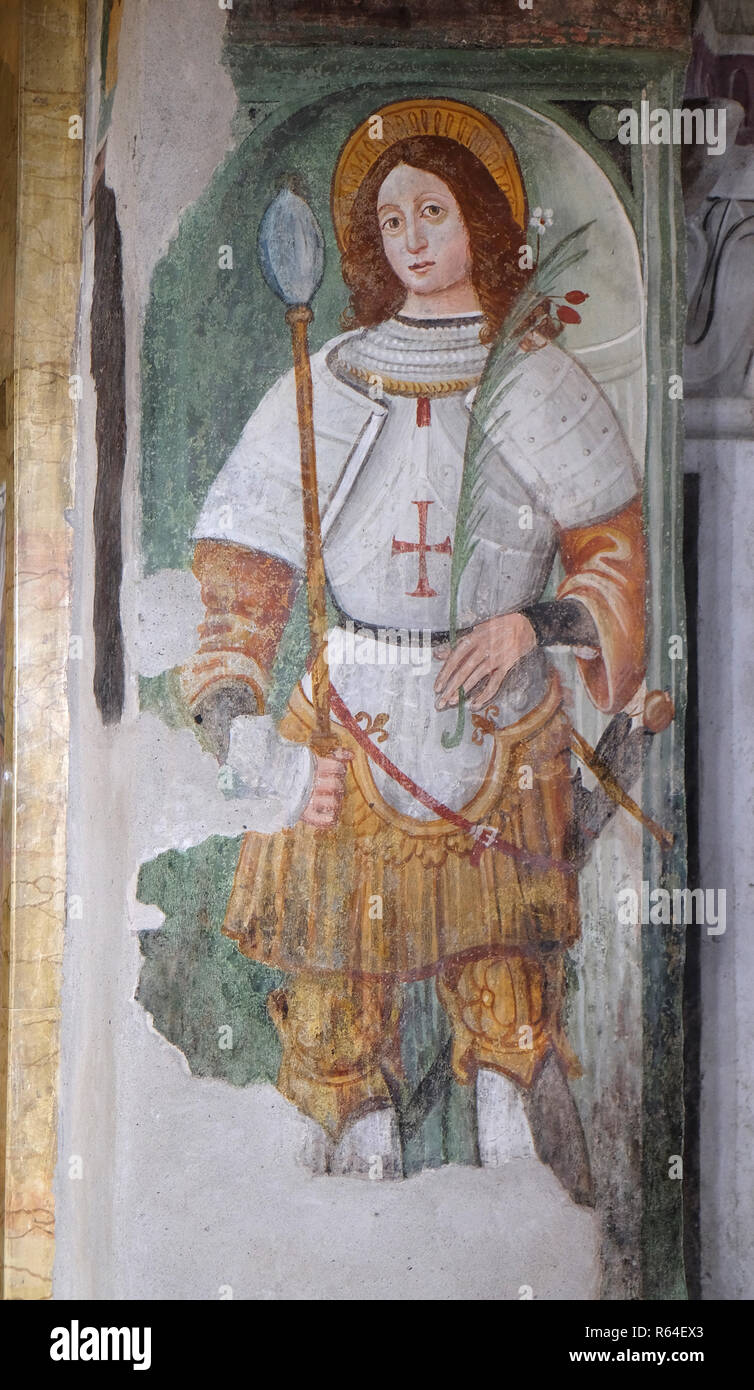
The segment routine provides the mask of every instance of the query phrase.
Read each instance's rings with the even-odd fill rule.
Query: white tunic
[[[478,340],[479,317],[424,325],[401,319],[330,341],[312,360],[317,461],[326,571],[333,598],[344,616],[339,631],[330,635],[332,682],[353,713],[387,714],[385,752],[392,761],[446,804],[458,810],[478,791],[490,761],[491,739],[475,744],[469,717],[459,747],[444,749],[440,736],[456,726],[456,710],[436,711],[433,685],[440,665],[430,657],[429,636],[448,630],[452,552],[470,408],[487,351]],[[638,492],[635,461],[612,409],[597,385],[568,354],[551,344],[520,359],[497,420],[490,427],[483,465],[483,517],[476,531],[477,545],[459,588],[459,625],[464,628],[491,616],[520,610],[540,598],[552,568],[559,529],[591,523],[622,509]],[[264,397],[210,491],[194,537],[231,541],[276,555],[302,570],[304,565],[298,431],[293,374],[289,372]],[[542,700],[547,684],[547,658],[538,650],[513,669],[497,699],[499,727],[516,721]],[[379,791],[393,807],[420,820],[433,816],[393,780],[373,766]],[[430,396],[430,423],[419,423],[416,397],[424,383]],[[440,383],[456,384],[457,390],[436,393]]]

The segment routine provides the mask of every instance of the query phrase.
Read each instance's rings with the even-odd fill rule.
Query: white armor
[[[385,752],[400,768],[455,810],[471,799],[490,764],[491,739],[473,743],[470,719],[458,748],[441,747],[441,734],[455,727],[456,711],[436,711],[433,685],[440,665],[421,658],[424,632],[443,633],[448,629],[451,557],[469,416],[487,350],[480,344],[478,315],[426,325],[400,319],[330,341],[312,360],[317,463],[325,563],[331,593],[344,616],[343,629],[331,642],[332,681],[353,713],[387,714]],[[461,581],[458,624],[463,628],[494,615],[518,611],[540,599],[556,554],[559,529],[595,522],[623,508],[639,490],[636,465],[617,419],[599,387],[568,354],[552,344],[520,357],[484,453],[484,514],[476,533],[477,546]],[[298,429],[293,373],[288,373],[264,397],[210,491],[194,537],[231,541],[276,555],[302,570],[304,565]],[[543,698],[547,681],[547,660],[539,650],[514,669],[497,700],[499,726],[517,721]],[[419,820],[432,815],[376,767],[378,790],[397,809]],[[362,627],[413,633],[413,657],[401,660],[394,640],[361,631]],[[416,411],[423,384],[430,398],[429,423]]]

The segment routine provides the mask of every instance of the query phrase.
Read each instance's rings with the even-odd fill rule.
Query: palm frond
[[[477,543],[475,536],[484,514],[482,500],[484,485],[481,450],[476,450],[474,456],[465,460],[457,510],[454,542],[451,561],[449,630],[451,643],[455,643],[457,636],[457,604],[461,577],[473,554]]]
[[[547,255],[541,259],[535,273],[535,277],[541,286],[547,284],[551,286],[553,279],[572,263],[568,257],[574,253],[570,250],[578,239],[582,238],[597,219],[591,219],[566,235]],[[586,255],[586,249],[581,249],[577,254],[579,259]]]
[[[541,258],[533,274],[511,309],[489,353],[483,374],[475,395],[467,438],[457,512],[450,575],[449,634],[451,646],[456,643],[458,630],[458,603],[461,580],[478,544],[478,531],[486,512],[483,502],[485,486],[483,452],[493,426],[499,427],[511,412],[500,411],[500,405],[519,379],[514,373],[516,361],[523,352],[520,343],[526,322],[539,304],[545,303],[554,290],[556,281],[564,271],[581,262],[587,253],[585,249],[575,246],[593,224],[594,218],[566,235],[548,254]],[[455,732],[442,735],[443,746],[449,748],[457,746],[463,734],[465,718],[465,693],[462,686],[459,691],[458,714]]]

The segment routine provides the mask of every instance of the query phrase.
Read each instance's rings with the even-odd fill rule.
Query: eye
[[[398,215],[392,215],[384,220],[382,223],[382,230],[387,232],[394,233],[400,228],[401,220]]]
[[[431,219],[432,220],[436,220],[443,216],[445,210],[440,206],[434,203],[430,203],[425,205],[422,211],[422,215]]]

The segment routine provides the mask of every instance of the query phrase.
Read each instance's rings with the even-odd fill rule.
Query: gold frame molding
[[[0,261],[0,480],[7,488],[4,703],[6,726],[2,792],[2,948],[0,988],[0,1137],[2,1201],[2,1295],[6,1300],[51,1298],[54,1248],[54,1172],[56,1157],[61,968],[66,906],[66,832],[69,728],[66,674],[69,649],[72,532],[65,515],[73,500],[76,426],[75,355],[81,265],[83,140],[70,131],[71,116],[84,117],[86,0],[4,0],[0,21]]]

